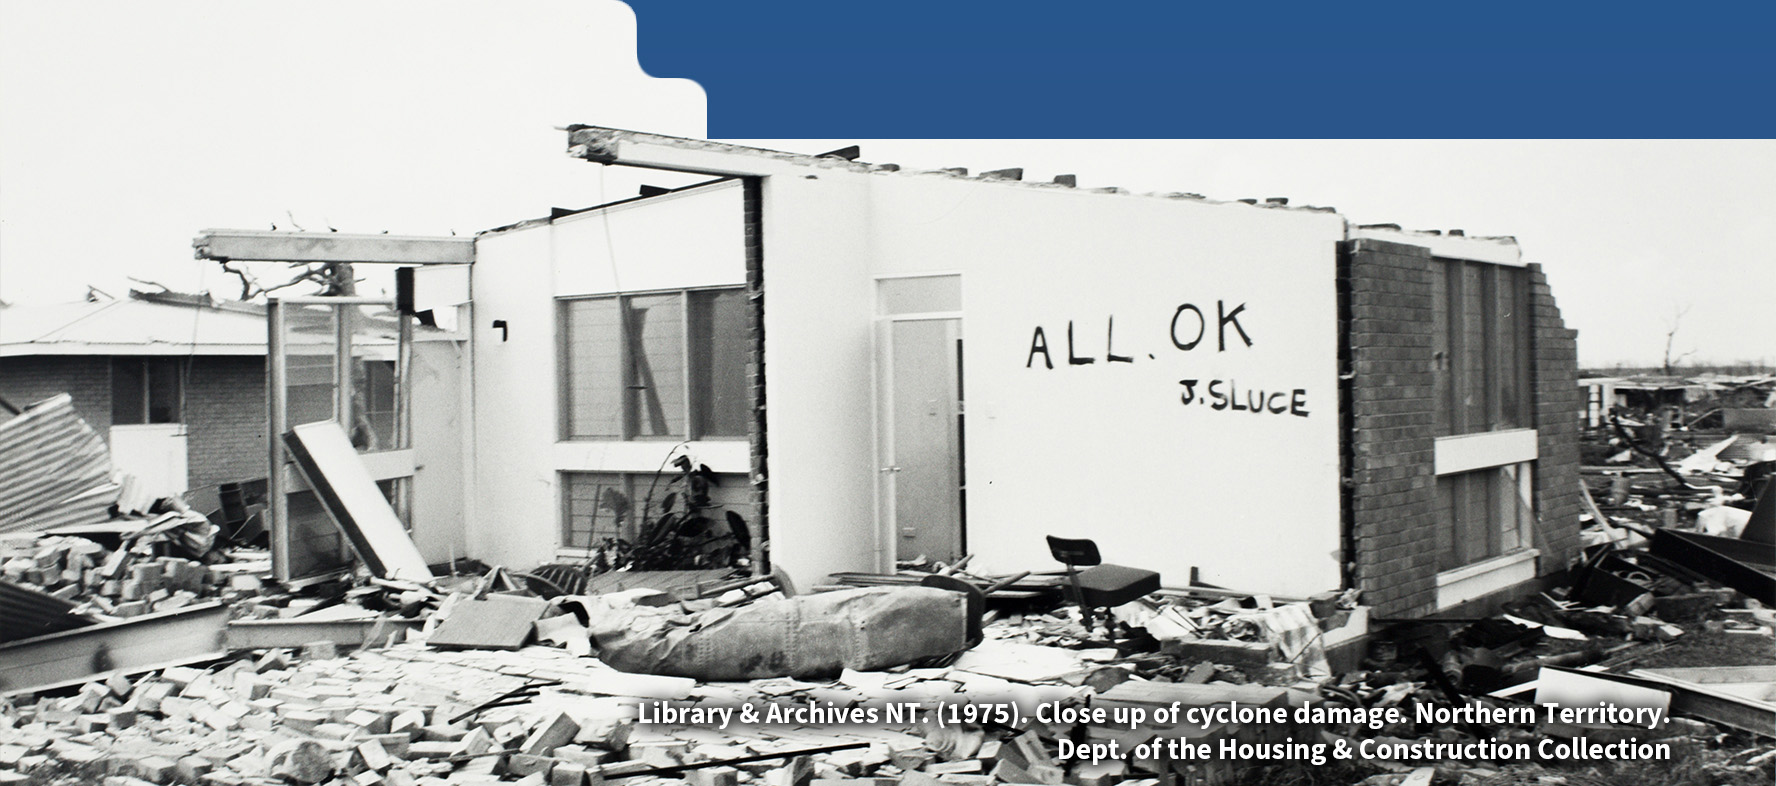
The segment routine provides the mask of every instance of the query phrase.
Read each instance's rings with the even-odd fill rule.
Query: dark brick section
[[[756,520],[749,522],[755,542],[769,542],[768,465],[765,372],[765,333],[764,316],[765,300],[762,237],[762,179],[754,177],[743,180],[744,253],[749,310],[747,382],[753,416],[749,430],[750,474],[751,501],[757,513]],[[753,566],[754,572],[762,573],[770,571],[769,556],[766,552],[763,561]]]
[[[107,433],[111,424],[110,356],[24,356],[0,358],[0,396],[19,409],[62,393],[71,394],[76,412],[102,436]]]
[[[1431,612],[1436,602],[1434,431],[1432,367],[1431,255],[1425,248],[1366,239],[1346,242],[1340,255],[1339,280],[1342,361],[1347,378],[1344,388],[1347,562],[1351,578],[1377,615],[1398,616]]]
[[[217,356],[192,358],[185,395],[184,419],[187,429],[188,476],[190,489],[197,489],[223,482],[264,478],[268,458],[264,366],[263,358]]]
[[[1535,511],[1537,522],[1536,547],[1542,551],[1537,573],[1545,574],[1565,568],[1579,549],[1580,513],[1581,509],[1579,439],[1585,399],[1577,384],[1577,331],[1566,328],[1540,265],[1528,265],[1531,291],[1530,297],[1534,328],[1531,334],[1532,379],[1535,401],[1535,425],[1538,435],[1538,457],[1534,479]]]

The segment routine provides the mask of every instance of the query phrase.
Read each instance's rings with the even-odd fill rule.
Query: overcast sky
[[[597,167],[565,157],[563,125],[579,122],[695,137],[705,132],[704,96],[694,82],[648,78],[635,64],[634,14],[616,0],[522,4],[309,2],[285,4],[214,2],[0,3],[0,298],[16,303],[79,299],[89,284],[121,296],[130,276],[232,296],[236,285],[213,264],[191,259],[190,239],[203,228],[303,228],[402,234],[466,234],[513,221],[632,195],[637,182],[674,184],[668,176]],[[1528,260],[1544,264],[1586,364],[1658,363],[1677,313],[1676,351],[1719,363],[1776,359],[1776,143],[1651,141],[864,141],[864,159],[918,168],[964,166],[974,172],[1021,165],[1028,180],[1077,173],[1081,186],[1195,192],[1217,199],[1288,196],[1294,204],[1332,205],[1353,221],[1518,237]],[[848,139],[745,142],[810,154],[861,141]],[[1475,112],[1510,111],[1509,106],[1475,104]]]

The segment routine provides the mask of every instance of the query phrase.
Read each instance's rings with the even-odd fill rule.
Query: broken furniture
[[[1046,537],[1052,556],[1065,565],[1069,584],[1068,599],[1080,607],[1085,627],[1090,630],[1094,608],[1109,608],[1122,605],[1159,590],[1160,578],[1158,572],[1103,563],[1095,542],[1089,539],[1065,539],[1050,535]]]

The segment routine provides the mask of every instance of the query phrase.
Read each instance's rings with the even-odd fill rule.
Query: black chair
[[[1069,539],[1046,536],[1053,558],[1066,565],[1069,582],[1067,593],[1070,600],[1080,607],[1086,629],[1090,630],[1093,618],[1093,609],[1119,606],[1160,590],[1160,578],[1158,572],[1103,563],[1095,542],[1088,539]]]

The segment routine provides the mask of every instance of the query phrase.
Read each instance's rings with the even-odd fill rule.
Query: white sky
[[[649,79],[635,66],[634,14],[617,0],[521,4],[316,2],[265,4],[179,1],[154,2],[0,3],[0,297],[14,303],[78,299],[89,283],[121,296],[128,274],[182,289],[234,294],[233,278],[191,257],[190,239],[204,228],[290,228],[289,213],[304,228],[401,234],[463,234],[547,213],[550,206],[581,207],[632,195],[636,183],[676,184],[668,175],[598,167],[565,157],[563,125],[579,122],[694,137],[705,133],[703,90],[689,81]],[[1022,165],[1028,180],[1075,172],[1082,186],[1194,192],[1218,199],[1288,196],[1294,204],[1332,205],[1354,221],[1517,236],[1529,260],[1544,264],[1586,364],[1659,363],[1673,314],[1684,308],[1675,347],[1695,360],[1776,362],[1776,142],[1767,141],[948,141],[862,140],[865,160],[922,168],[964,166],[975,172]],[[853,139],[745,142],[809,154],[859,142]],[[1511,112],[1510,106],[1474,104],[1473,112]]]

